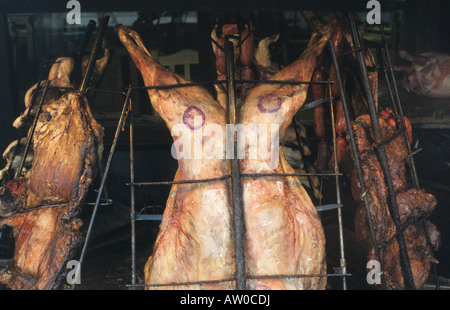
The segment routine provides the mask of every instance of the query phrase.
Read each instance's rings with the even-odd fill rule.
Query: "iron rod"
[[[334,273],[332,274],[304,274],[282,275],[258,275],[254,276],[250,275],[247,275],[248,279],[263,279],[286,278],[300,278],[323,277],[348,277],[352,274]],[[236,278],[227,278],[229,279],[215,280],[210,280],[190,282],[178,282],[180,283],[175,282],[159,284],[140,284],[132,285],[128,284],[127,286],[145,287],[162,287],[166,286],[197,285],[210,284],[227,282],[236,281]]]
[[[78,48],[77,55],[78,57],[82,57],[83,54],[88,44],[89,40],[90,40],[96,25],[96,23],[94,20],[90,20],[87,25],[82,39],[80,44]]]
[[[231,178],[231,175],[227,175],[220,177],[216,178],[195,180],[173,181],[164,181],[148,182],[144,182],[126,183],[127,186],[150,186],[165,185],[180,184],[203,183],[218,181],[221,181],[226,179]],[[341,176],[344,174],[340,173],[302,173],[282,174],[274,173],[270,174],[258,173],[252,174],[240,174],[241,178],[267,177],[278,177],[301,176],[307,177],[311,176]]]
[[[361,167],[357,150],[355,135],[351,126],[351,121],[342,81],[340,74],[339,67],[334,49],[333,44],[331,40],[329,40],[328,43],[331,56],[335,69],[337,83],[338,83],[340,93],[347,125],[347,133],[349,138],[352,151],[353,160],[354,160],[360,188],[362,193],[366,193],[367,190],[364,182],[363,173]],[[368,216],[368,224],[376,257],[378,261],[381,261],[380,256],[378,245],[377,241],[372,220],[369,215],[370,213],[369,203],[366,195],[362,195],[362,200],[363,200],[365,209]],[[384,287],[384,276],[382,276],[382,281]]]
[[[131,201],[130,205],[131,217],[131,259],[132,263],[131,267],[132,271],[132,285],[136,284],[136,264],[135,262],[136,258],[135,229],[135,219],[136,221],[135,214],[135,189],[132,185],[130,189]],[[130,138],[130,182],[134,183],[135,178],[134,163],[134,125],[133,104],[130,99],[129,110],[131,115],[130,116],[129,132]],[[133,286],[133,291],[135,288]]]
[[[89,85],[89,81],[91,77],[95,64],[96,60],[107,26],[109,19],[108,15],[104,14],[101,20],[94,45],[89,58],[86,71],[83,77],[79,90],[84,94]]]
[[[164,90],[176,88],[187,87],[191,87],[207,85],[212,84],[223,84],[227,83],[227,80],[215,80],[217,81],[194,82],[175,84],[166,85],[146,86],[141,86],[133,87],[134,90],[146,90],[153,89]],[[270,84],[274,84],[278,85],[280,84],[285,85],[318,84],[331,84],[334,82],[322,81],[305,81],[283,80],[236,80],[235,78],[234,83],[249,83]]]
[[[234,155],[231,161],[231,178],[232,192],[233,214],[234,241],[235,253],[235,266],[236,288],[238,290],[246,290],[246,274],[244,244],[245,225],[244,224],[244,214],[241,185],[239,160],[237,154],[237,139],[236,132],[234,132],[233,138],[234,148]],[[225,43],[226,76],[227,84],[228,116],[229,120],[229,124],[236,124],[236,104],[234,58],[234,47],[231,41],[227,39]]]
[[[307,81],[287,80],[252,80],[243,79],[239,80],[236,80],[236,83],[241,83],[262,84],[277,84],[290,85],[302,85],[300,84],[311,85],[318,84],[325,85],[332,84],[335,82],[329,81]]]
[[[337,156],[336,130],[335,125],[335,116],[333,104],[333,99],[331,87],[330,83],[328,87],[330,102],[332,134],[333,142],[333,150],[334,170],[335,174],[339,174],[339,170]],[[338,218],[339,239],[340,253],[340,268],[342,273],[346,274],[346,263],[344,249],[343,231],[342,218],[342,212],[341,208],[337,208]],[[335,176],[336,194],[336,203],[340,205],[341,203],[340,189],[339,176],[337,175]],[[343,290],[346,290],[346,277],[342,277]],[[341,97],[343,97],[345,93],[341,93]],[[334,68],[338,69],[337,67]]]
[[[85,240],[80,257],[79,262],[79,267],[77,273],[81,273],[81,268],[84,258],[88,244],[96,214],[100,201],[101,197],[109,170],[117,143],[120,133],[121,129],[123,128],[124,120],[127,115],[128,107],[130,100],[131,88],[129,88],[127,93],[120,118],[118,124],[110,151],[105,170],[103,174],[99,190],[98,191],[95,205],[92,213],[91,218],[86,235]],[[75,285],[74,283],[71,288],[74,289]]]
[[[383,171],[385,180],[388,190],[388,195],[389,209],[391,216],[396,228],[400,228],[401,224],[396,199],[396,195],[393,184],[389,168],[388,160],[386,154],[385,146],[383,144],[379,144],[376,148],[378,159]],[[371,125],[376,142],[379,142],[382,138],[376,110],[367,73],[367,69],[364,61],[364,57],[359,50],[356,54],[361,76],[362,82],[363,83],[371,121]],[[410,262],[406,248],[406,243],[403,235],[401,232],[397,237],[400,253],[400,262],[406,289],[415,289],[413,277]],[[349,13],[350,26],[351,28],[353,41],[355,48],[360,48],[360,43],[353,14]]]
[[[38,93],[41,88],[41,83],[43,79],[44,73],[46,73],[49,61],[49,58],[47,57],[44,62],[43,69],[40,73],[38,80],[37,85],[34,91],[36,93]],[[14,175],[14,178],[17,178],[20,174],[23,168],[28,151],[29,150],[25,149],[22,160],[20,165],[19,172]],[[19,149],[18,145],[20,145],[20,142],[21,138],[18,139],[18,144],[13,153],[13,158],[15,158]],[[12,167],[12,165],[8,168],[7,173],[9,179],[9,174]],[[26,116],[27,118],[30,114],[32,109],[30,108],[27,113]],[[27,143],[28,145],[28,140],[31,139],[32,135],[31,134],[29,138],[27,133]],[[48,86],[47,84],[47,88],[50,88],[49,84]]]
[[[42,110],[43,104],[45,100],[47,93],[50,80],[46,80],[46,82],[44,90],[35,116],[31,130],[28,135],[28,138],[26,146],[20,164],[19,168],[16,173],[15,178],[17,178],[21,173],[23,169],[26,158],[30,147],[31,143],[36,127],[40,114]],[[18,142],[17,148],[19,148],[20,140],[20,138]]]

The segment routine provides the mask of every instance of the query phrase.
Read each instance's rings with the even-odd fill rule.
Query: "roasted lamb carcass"
[[[220,180],[203,184],[173,184],[153,252],[145,267],[145,283],[151,285],[230,279],[234,277],[234,249],[231,218],[232,210],[230,199],[231,191],[229,181]],[[308,275],[325,273],[325,241],[319,217],[309,197],[296,177],[278,177],[273,179],[253,178],[243,180],[243,191],[246,229],[245,250],[247,273],[251,276],[298,274]],[[201,87],[167,89],[149,90],[151,102],[172,132],[175,126],[183,125],[193,133],[202,127],[212,124],[225,132],[227,108],[217,102]],[[239,110],[238,121],[244,125],[272,122],[280,127],[280,133],[284,132],[295,113],[301,106],[306,98],[307,86],[260,85],[249,91]],[[141,73],[147,86],[187,83],[188,82],[158,64],[148,52],[136,32],[121,25],[118,29],[118,35]],[[332,30],[331,26],[324,27],[311,13],[305,13],[313,28],[314,33],[307,49],[298,60],[276,75],[272,79],[292,80],[310,80],[317,56],[321,53]],[[230,164],[222,153],[217,159],[194,159],[178,158],[179,168],[174,180],[178,181],[221,177],[230,174]],[[320,277],[304,277],[306,278],[270,279],[265,278],[248,280],[248,287],[252,289],[324,289],[327,279]],[[241,162],[242,173],[260,173],[269,167],[263,159],[245,160]],[[180,288],[234,288],[234,280],[220,283],[182,286]],[[294,173],[281,152],[279,156],[280,165],[270,170],[276,173]],[[211,137],[203,137],[202,146],[206,145]],[[175,132],[174,137],[180,139],[189,139],[189,135],[179,137]],[[249,151],[248,144],[244,148]]]
[[[14,203],[7,206],[3,203],[8,197],[4,192],[0,197],[0,226],[8,225],[13,227],[15,246],[14,256],[8,267],[0,271],[0,281],[12,289],[54,289],[58,287],[66,270],[65,263],[72,258],[81,240],[80,228],[83,222],[75,216],[80,214],[83,201],[95,176],[103,148],[103,129],[94,119],[85,96],[76,90],[49,89],[38,120],[32,142],[34,154],[31,168],[24,177],[6,182],[7,195],[14,194],[16,199]],[[72,69],[72,59],[64,58],[56,61],[49,73],[49,86],[70,87],[69,75]],[[31,90],[27,96],[26,102],[39,102],[43,89]],[[31,115],[35,114],[34,104],[30,104]],[[22,123],[23,117],[16,123]]]
[[[407,181],[405,161],[408,155],[407,147],[404,136],[396,134],[397,119],[391,111],[379,111],[379,122],[382,136],[386,143],[385,147],[388,160],[389,169],[395,193],[399,216],[402,227],[415,285],[417,288],[421,288],[431,269],[431,263],[437,262],[432,256],[432,251],[439,249],[440,239],[439,231],[431,222],[427,222],[431,245],[426,240],[424,227],[420,219],[425,218],[434,211],[436,204],[436,198],[422,189],[414,189]],[[404,288],[403,279],[400,267],[399,247],[395,237],[398,232],[391,217],[388,205],[388,189],[385,182],[384,174],[374,150],[374,138],[371,127],[371,122],[368,115],[363,115],[356,119],[352,124],[359,156],[359,160],[362,172],[370,214],[375,236],[380,252],[381,265],[388,289],[400,289]],[[359,239],[369,244],[373,244],[372,238],[369,228],[366,210],[361,200],[361,194],[359,185],[354,172],[352,180],[352,190],[354,198],[362,204],[356,209],[355,222],[355,233]],[[368,259],[375,259],[373,247],[368,255]]]

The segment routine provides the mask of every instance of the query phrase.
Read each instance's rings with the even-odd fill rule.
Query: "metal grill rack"
[[[414,282],[403,233],[407,226],[405,227],[401,225],[397,206],[396,197],[388,164],[385,147],[387,140],[382,138],[379,125],[374,101],[368,77],[368,70],[365,64],[363,53],[368,47],[362,46],[360,39],[360,34],[355,21],[354,13],[348,13],[348,18],[351,28],[354,51],[356,54],[360,77],[363,84],[364,92],[366,99],[368,103],[369,113],[375,138],[378,141],[375,146],[375,150],[384,174],[385,181],[388,189],[388,200],[389,210],[397,231],[395,238],[399,246],[401,268],[404,280],[404,287],[407,289],[415,289]],[[415,188],[420,189],[419,185],[414,162],[413,154],[409,140],[400,99],[389,54],[389,49],[383,26],[379,25],[382,42],[377,47],[380,62],[379,67],[382,71],[387,84],[392,105],[395,114],[401,121],[400,128],[397,134],[403,134],[408,148],[408,155],[406,159],[411,175],[411,179]],[[365,207],[376,258],[381,263],[380,250],[385,246],[379,246],[375,236],[373,225],[370,216],[369,207],[369,203],[365,194],[366,190],[359,161],[359,155],[356,146],[355,136],[351,126],[348,108],[345,96],[342,96],[342,101],[347,122],[348,136],[351,146],[353,158],[359,182],[363,195],[361,196]],[[344,94],[342,82],[338,68],[336,56],[330,41],[329,44],[333,62],[336,69],[337,81],[341,94]],[[423,217],[422,221],[427,239],[428,244],[431,245],[426,224],[427,219]],[[440,287],[436,273],[435,266],[433,263],[433,272],[436,283],[436,288]],[[383,273],[381,276],[382,287],[387,288]]]
[[[120,133],[128,117],[130,132],[130,182],[125,184],[131,188],[130,207],[131,233],[131,284],[126,285],[132,289],[149,286],[157,287],[217,283],[235,281],[237,290],[246,289],[246,280],[261,278],[342,277],[342,289],[347,289],[346,278],[351,275],[347,273],[344,251],[344,243],[342,217],[342,209],[339,178],[342,176],[337,165],[336,138],[331,91],[331,84],[338,83],[348,128],[348,135],[362,192],[366,192],[363,181],[361,167],[358,161],[358,156],[354,134],[350,124],[351,121],[337,61],[331,41],[328,42],[331,59],[334,63],[337,77],[335,81],[312,82],[308,81],[290,81],[236,80],[234,75],[233,44],[228,40],[224,49],[226,57],[226,80],[147,87],[134,87],[130,84],[125,92],[94,89],[89,89],[87,85],[98,49],[108,21],[108,16],[104,16],[91,55],[86,75],[79,90],[83,92],[108,92],[125,97],[123,106],[109,154],[97,193],[97,196],[79,261],[81,267],[84,260],[97,210],[101,202],[109,170]],[[196,180],[148,182],[135,182],[134,171],[135,171],[133,134],[134,122],[132,95],[133,91],[145,91],[149,89],[169,89],[183,87],[190,87],[223,83],[227,84],[227,99],[230,124],[236,124],[235,108],[236,104],[236,84],[251,83],[292,84],[316,84],[321,83],[328,86],[330,95],[331,122],[333,126],[334,172],[330,173],[259,174],[241,174],[237,155],[231,161],[231,173],[220,178]],[[135,227],[136,221],[161,220],[161,215],[147,214],[137,214],[135,202],[135,187],[148,186],[199,183],[205,183],[229,179],[232,185],[233,224],[236,258],[235,274],[233,278],[216,280],[184,283],[144,284],[136,284],[136,260]],[[308,176],[330,177],[335,179],[336,191],[336,204],[315,206],[319,212],[326,210],[336,210],[338,219],[339,233],[340,265],[336,273],[328,274],[306,275],[299,274],[287,275],[264,275],[254,276],[246,274],[244,250],[244,214],[241,187],[241,180],[245,178],[268,177]],[[418,180],[414,164],[413,154],[409,143],[400,100],[389,55],[383,28],[380,24],[380,32],[382,36],[382,42],[378,47],[382,61],[381,66],[388,86],[394,112],[398,116],[402,123],[400,134],[404,133],[409,153],[407,160],[414,187],[419,188]],[[377,153],[380,156],[383,170],[389,190],[389,205],[392,216],[398,230],[396,237],[400,249],[402,270],[404,274],[406,288],[414,288],[411,270],[403,236],[404,227],[399,226],[398,212],[390,174],[388,167],[383,143],[378,143],[376,147]],[[367,71],[362,54],[364,48],[359,41],[359,33],[353,16],[350,12],[348,16],[350,22],[356,55],[372,121],[374,134],[381,135],[377,124],[376,112],[367,76]],[[376,256],[379,261],[379,250],[370,217],[368,219],[369,227],[371,231]],[[42,105],[48,89],[52,88],[47,82],[44,87],[39,109]],[[363,201],[367,211],[369,207],[367,197],[363,195]],[[315,103],[304,105],[301,110],[314,107]],[[424,226],[426,230],[426,219],[423,219]],[[40,116],[38,111],[35,121]],[[30,142],[33,131],[28,138]],[[41,78],[37,86],[40,87]],[[235,151],[237,150],[235,137]],[[20,171],[24,166],[22,162]],[[436,280],[436,273],[433,267]]]
[[[217,283],[235,281],[237,290],[246,289],[246,279],[271,278],[331,277],[342,277],[342,284],[344,291],[346,287],[346,277],[351,275],[346,272],[346,263],[344,253],[344,246],[339,179],[342,175],[335,164],[335,173],[306,173],[284,174],[240,174],[239,163],[236,155],[231,161],[231,173],[220,178],[196,180],[149,182],[135,182],[134,173],[135,168],[134,159],[133,127],[134,119],[130,93],[135,90],[162,89],[169,89],[183,87],[191,87],[201,85],[226,83],[229,115],[230,124],[236,124],[235,108],[236,104],[236,83],[258,83],[287,84],[309,84],[320,83],[328,85],[331,93],[330,85],[334,82],[326,81],[319,82],[301,81],[265,81],[235,80],[233,56],[233,44],[227,39],[224,50],[226,57],[226,81],[217,81],[146,87],[129,87],[126,96],[111,150],[101,184],[104,185],[108,170],[117,140],[126,118],[130,116],[130,183],[126,184],[131,187],[131,202],[130,206],[131,212],[131,262],[132,283],[126,286],[131,288],[151,286],[156,287],[202,284]],[[202,183],[231,179],[232,188],[233,224],[235,251],[235,276],[230,279],[181,283],[147,284],[136,284],[136,278],[135,261],[136,257],[135,230],[136,221],[145,220],[161,220],[161,215],[141,214],[136,214],[135,197],[135,186],[169,185],[178,184]],[[244,250],[244,211],[242,205],[241,178],[268,178],[281,176],[305,176],[334,177],[336,185],[336,204],[316,206],[317,211],[331,210],[336,209],[338,216],[340,246],[340,265],[336,273],[311,275],[300,274],[286,275],[270,275],[252,276],[246,274]],[[102,191],[102,186],[98,192],[99,197]],[[334,151],[334,159],[336,163],[336,153]],[[235,149],[237,141],[234,137]],[[332,114],[332,123],[334,123],[334,118]],[[334,136],[334,146],[336,141]]]

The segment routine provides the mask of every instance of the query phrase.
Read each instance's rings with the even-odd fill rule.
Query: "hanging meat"
[[[216,57],[217,80],[225,80],[225,56],[224,50],[226,38],[228,39],[233,43],[234,49],[234,62],[236,66],[236,79],[251,80],[255,77],[252,67],[255,47],[254,44],[254,27],[252,23],[248,22],[241,27],[237,24],[230,24],[216,25],[211,34],[211,38],[215,41],[212,44],[213,51]],[[240,86],[241,97],[245,97],[246,90],[252,86],[251,83],[245,83]]]
[[[252,275],[281,274],[322,274],[326,273],[325,250],[325,239],[320,219],[312,202],[297,177],[279,177],[277,178],[252,178],[243,180],[243,192],[246,211],[246,254],[248,273]],[[308,89],[308,85],[288,85],[260,84],[249,90],[247,96],[239,109],[239,122],[245,125],[252,124],[279,125],[279,133],[282,137],[293,117],[305,101]],[[331,36],[336,26],[334,19],[327,25],[317,16],[309,12],[302,12],[313,32],[312,36],[306,49],[297,60],[273,76],[269,80],[287,80],[310,81],[320,56],[328,40]],[[251,281],[249,285],[251,288],[300,289],[325,289],[326,277],[307,277],[298,279],[259,279]],[[241,161],[241,173],[259,173],[264,172],[281,174],[294,172],[292,168],[286,161],[284,155],[280,151],[279,166],[273,167],[272,162],[276,158],[261,159],[252,159],[248,157]],[[250,142],[246,147],[246,152],[251,153],[256,145]],[[269,144],[263,148],[271,149]]]
[[[431,269],[431,263],[437,262],[432,256],[432,251],[438,249],[440,241],[439,232],[431,222],[427,221],[431,244],[427,242],[423,223],[419,219],[424,219],[433,212],[436,205],[436,198],[422,189],[415,189],[408,183],[406,173],[406,161],[408,154],[406,143],[403,135],[398,134],[398,120],[392,110],[383,110],[378,113],[378,118],[388,160],[389,169],[396,197],[400,219],[412,270],[415,286],[421,288]],[[404,285],[400,266],[399,249],[395,237],[398,232],[391,217],[388,205],[388,191],[383,172],[374,149],[375,140],[372,132],[370,118],[367,114],[357,118],[352,124],[355,135],[359,160],[363,175],[364,184],[368,203],[375,236],[380,252],[381,265],[388,289],[402,289]],[[352,178],[352,192],[355,199],[361,203],[355,214],[355,233],[359,239],[369,244],[373,244],[365,206],[361,199],[361,192],[355,171]],[[369,254],[368,259],[375,259],[373,247]],[[412,134],[408,132],[410,140]]]
[[[168,287],[175,288],[233,289],[234,280],[220,282],[234,277],[234,247],[231,216],[231,190],[229,181],[219,181],[200,184],[174,184],[171,189],[153,252],[145,267],[145,283],[152,285],[204,281],[217,281],[216,283]],[[245,258],[248,276],[257,276],[289,274],[322,274],[326,273],[325,258],[325,241],[320,220],[314,206],[297,178],[291,177],[280,177],[272,179],[256,178],[243,180],[243,190],[246,232],[245,245]],[[227,108],[215,101],[207,91],[199,87],[149,90],[150,99],[154,107],[164,120],[174,136],[175,143],[181,139],[185,146],[191,135],[179,135],[175,130],[180,124],[195,136],[196,130],[211,125],[225,132]],[[245,101],[239,109],[239,121],[243,124],[263,124],[270,121],[280,125],[281,136],[306,98],[307,86],[289,86],[259,85],[249,91]],[[180,84],[188,82],[158,64],[149,53],[137,33],[121,25],[118,29],[118,35],[142,75],[147,86]],[[293,79],[310,80],[316,61],[331,33],[331,27],[324,27],[311,12],[305,13],[314,31],[309,46],[298,60],[272,78],[283,80]],[[219,158],[208,158],[196,159],[178,158],[179,167],[174,181],[194,180],[223,177],[230,173],[230,165],[221,152]],[[324,289],[326,284],[325,277],[308,277],[303,278],[271,279],[249,279],[247,283],[249,289]],[[261,168],[267,165],[265,161],[243,159],[241,163],[241,172],[261,172]],[[279,157],[280,165],[272,171],[278,173],[293,173],[282,152]],[[211,136],[203,136],[202,146],[210,143]],[[226,142],[223,136],[223,147]]]
[[[441,53],[434,53],[432,52],[422,53],[417,56],[413,56],[404,51],[399,52],[400,57],[406,61],[407,65],[393,67],[395,70],[404,72],[404,87],[407,91],[428,97],[439,98],[446,98],[450,97],[450,55]]]
[[[145,284],[157,284],[220,280],[232,278],[234,274],[233,243],[229,182],[225,181],[217,181],[201,184],[174,184],[171,189],[162,220],[159,234],[155,242],[153,254],[149,259],[145,267]],[[184,87],[167,90],[160,89],[148,91],[152,105],[165,122],[178,144],[189,145],[192,138],[186,134],[180,134],[176,130],[180,125],[194,135],[208,125],[218,126],[225,133],[226,117],[226,108],[214,99],[211,94],[201,87]],[[138,33],[122,25],[118,30],[118,35],[141,74],[147,86],[180,84],[189,82],[158,64],[147,51]],[[173,181],[195,180],[222,177],[230,173],[229,164],[221,158],[225,156],[219,153],[219,158],[208,159],[204,155],[197,159],[189,152],[189,156],[177,155],[179,168]],[[233,281],[215,284],[166,287],[171,289],[180,288],[228,289],[233,288]],[[204,145],[213,137],[203,137],[199,144]]]
[[[13,228],[15,247],[14,257],[6,268],[0,271],[0,281],[12,289],[53,289],[58,288],[66,271],[65,263],[72,258],[81,240],[80,228],[83,222],[77,217],[81,211],[83,202],[96,174],[96,170],[101,158],[103,147],[103,128],[95,121],[85,96],[76,90],[64,90],[51,88],[47,92],[32,140],[33,158],[31,169],[22,177],[8,181],[2,189],[0,200],[0,227],[7,225]],[[69,77],[74,61],[70,58],[59,58],[52,67],[48,79],[50,86],[71,87]],[[27,114],[34,118],[37,111],[36,107],[43,95],[43,87],[39,90],[35,87],[27,93],[26,103],[29,110],[15,124],[21,124]]]

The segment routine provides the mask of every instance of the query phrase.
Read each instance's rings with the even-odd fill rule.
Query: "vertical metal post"
[[[81,272],[81,268],[92,230],[93,224],[100,201],[101,197],[109,170],[112,160],[113,155],[116,147],[120,132],[123,127],[123,124],[127,115],[128,107],[130,100],[131,90],[131,86],[127,92],[121,115],[115,134],[106,165],[102,178],[99,190],[98,191],[96,201],[88,228],[79,261],[79,267],[77,271],[77,275]],[[74,283],[71,288],[74,289],[75,285]]]
[[[333,141],[333,146],[334,166],[336,190],[336,203],[341,205],[341,202],[339,176],[338,177],[339,170],[337,158],[336,130],[335,127],[335,115],[334,111],[331,84],[328,84],[330,108],[331,112],[331,120],[333,136],[332,135]],[[342,274],[346,274],[346,263],[344,249],[342,214],[341,208],[337,208],[338,218],[339,235],[340,255],[341,256],[340,261],[340,268]],[[346,290],[346,277],[344,276],[342,277],[343,285],[343,289]],[[342,92],[341,97],[345,95]],[[335,67],[337,71],[338,68]]]
[[[369,204],[366,193],[367,189],[363,181],[364,180],[363,175],[359,161],[357,150],[356,141],[353,130],[351,126],[351,121],[346,100],[337,60],[333,46],[332,42],[330,39],[328,42],[330,51],[335,69],[336,75],[336,79],[338,84],[344,111],[344,113],[347,123],[347,131],[350,141],[352,152],[353,158],[355,162],[355,167],[357,174],[362,194],[363,193],[362,197],[367,215],[371,214],[370,213]],[[374,230],[372,220],[368,215],[368,224],[372,239],[372,242],[377,260],[381,262],[380,257],[378,244]],[[383,288],[385,286],[384,277],[383,275],[381,276]]]
[[[135,265],[135,254],[136,250],[135,241],[135,189],[134,185],[135,180],[134,167],[134,136],[133,138],[134,130],[134,125],[133,104],[131,100],[129,107],[130,115],[130,122],[129,126],[130,136],[130,177],[131,189],[130,187],[131,195],[131,203],[130,207],[131,211],[131,253],[132,267],[131,265],[132,273],[132,289],[135,290],[136,278],[135,274],[136,270]]]
[[[231,172],[232,194],[234,234],[235,256],[235,266],[236,288],[238,290],[246,290],[246,272],[244,246],[245,227],[244,224],[244,214],[241,185],[239,160],[237,156],[237,135],[235,130],[233,134],[234,152],[233,157],[231,160]],[[226,68],[228,107],[229,124],[236,124],[236,106],[235,83],[234,56],[234,47],[231,41],[227,39],[225,45]]]
[[[349,18],[354,46],[357,59],[368,105],[372,129],[374,134],[378,159],[383,171],[385,180],[388,190],[388,195],[389,209],[393,221],[398,232],[397,237],[397,241],[399,246],[400,258],[400,262],[402,269],[406,289],[415,289],[413,277],[410,263],[406,247],[406,243],[401,229],[401,225],[395,193],[387,159],[385,147],[381,142],[383,140],[378,121],[377,114],[370,85],[364,60],[353,14],[349,12]]]
[[[83,77],[79,90],[83,93],[85,93],[88,87],[90,78],[94,68],[96,60],[97,55],[101,45],[107,26],[109,20],[109,16],[105,14],[102,18],[98,31],[95,42],[88,61],[87,68],[85,75]]]
[[[27,143],[20,164],[19,168],[15,174],[15,178],[19,177],[23,169],[26,158],[31,144],[32,138],[34,134],[39,117],[42,110],[43,104],[45,100],[47,93],[50,81],[48,80],[47,79],[45,86],[35,117],[30,131],[28,135]],[[20,138],[18,141],[17,148],[18,150],[20,142]]]

